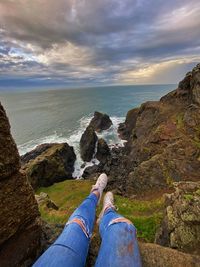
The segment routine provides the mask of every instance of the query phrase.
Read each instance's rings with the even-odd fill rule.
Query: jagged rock
[[[80,142],[80,148],[81,158],[85,161],[89,162],[92,159],[95,152],[96,142],[97,144],[98,139],[93,127],[89,126],[88,126],[82,136]]]
[[[181,102],[185,104],[185,106],[191,104],[195,104],[200,105],[200,70],[199,63],[192,71],[187,73],[185,77],[179,84],[177,89],[171,92],[165,96],[161,98],[161,101],[170,103],[171,104],[176,104]]]
[[[1,104],[0,105],[0,164],[1,168],[0,177],[0,248],[0,266],[4,267],[23,266],[29,266],[40,252],[41,248],[41,238],[42,232],[40,224],[39,210],[31,187],[25,175],[19,172],[20,164],[20,159],[16,145],[11,135],[9,122],[5,112]]]
[[[97,150],[96,157],[100,162],[104,164],[105,163],[106,163],[111,154],[110,151],[109,147],[106,142],[103,138],[100,138],[98,141],[97,146]]]
[[[51,209],[58,210],[59,208],[49,197],[47,193],[42,192],[38,195],[35,195],[35,197],[39,206],[44,205],[48,208]]]
[[[33,160],[44,152],[48,149],[52,147],[53,144],[49,143],[45,143],[47,144],[42,144],[37,146],[36,148],[29,152],[28,152],[25,154],[21,156],[21,164],[24,165],[30,161],[31,160]]]
[[[149,101],[141,105],[139,109],[134,109],[129,112],[125,123],[124,123],[125,134],[127,134],[127,142],[124,148],[123,153],[118,162],[118,166],[110,165],[110,181],[113,181],[112,187],[122,187],[126,193],[132,194],[140,191],[156,189],[170,188],[173,182],[188,180],[197,181],[200,179],[200,170],[199,166],[200,158],[200,133],[199,129],[200,121],[200,106],[198,101],[200,92],[199,81],[200,68],[196,66],[191,73],[188,73],[183,81],[179,83],[179,87],[165,96],[159,101]],[[125,127],[127,124],[131,125],[129,129]]]
[[[128,133],[125,123],[125,122],[121,123],[120,123],[118,127],[118,132],[119,136],[122,140],[126,140],[130,137],[130,133]]]
[[[155,241],[160,245],[167,246],[178,249],[188,252],[199,254],[200,252],[200,183],[190,182],[182,182],[178,183],[175,183],[175,187],[176,191],[170,195],[166,195],[166,210],[164,219],[162,223],[161,227],[157,233]]]
[[[25,155],[22,160],[26,162],[28,158],[32,159],[23,165],[23,169],[26,173],[29,180],[31,184],[34,189],[44,186],[44,187],[52,185],[53,183],[62,181],[68,179],[72,179],[72,174],[74,170],[74,163],[76,159],[76,156],[74,152],[73,148],[66,143],[59,144],[55,143],[53,144],[46,144],[38,147],[31,152]],[[40,155],[39,152],[43,152]]]
[[[100,162],[100,164],[87,167],[84,171],[82,177],[86,179],[94,178],[96,175],[103,171],[107,173],[109,173],[109,163],[111,160],[111,152],[106,142],[103,138],[98,139],[100,140],[97,139],[97,151],[95,155],[94,151],[95,152],[94,142],[92,142],[94,150],[93,149],[93,153],[90,152],[90,155],[95,156]],[[93,128],[90,127],[91,133],[93,133],[94,138],[92,139],[96,140],[96,135],[93,129]],[[85,150],[85,155],[88,157],[88,152],[87,154]],[[92,148],[88,145],[89,150]],[[92,157],[88,158],[88,160],[89,159]],[[85,142],[84,145],[86,144]]]
[[[46,223],[47,222],[41,220],[42,234],[41,242],[42,244],[42,248],[43,250],[41,254],[48,249],[49,246],[52,245],[57,238],[61,233],[63,230],[65,226],[65,224],[51,223],[52,224]]]
[[[191,77],[191,83],[190,83],[192,94],[192,102],[196,103],[196,104],[200,105],[200,68],[198,65],[193,71]]]
[[[112,124],[112,122],[108,115],[107,114],[103,114],[99,112],[95,111],[94,116],[91,121],[89,125],[93,127],[95,131],[100,132],[104,130],[106,130],[110,128]]]
[[[0,151],[0,179],[3,179],[8,177],[15,173],[19,171],[20,165],[20,160],[17,148],[13,139],[10,133],[10,125],[6,116],[5,111],[3,107],[0,102]]]
[[[139,110],[138,108],[134,108],[134,109],[129,110],[126,116],[126,119],[124,123],[120,123],[118,128],[118,132],[121,139],[128,140],[130,137],[134,128],[135,128],[136,121],[138,116],[138,112]]]
[[[97,165],[93,165],[88,167],[84,170],[82,177],[85,179],[94,178],[94,177],[99,171],[99,166]]]

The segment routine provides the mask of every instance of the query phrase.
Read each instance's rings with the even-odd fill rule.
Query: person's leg
[[[96,259],[95,267],[141,267],[141,261],[138,244],[136,236],[136,229],[132,223],[127,219],[116,213],[113,203],[104,207],[102,219],[101,217],[100,222],[100,233],[102,240],[100,249],[97,260]]]
[[[54,243],[36,262],[33,266],[36,267],[64,267],[81,267],[85,266],[85,262],[87,257],[90,239],[92,233],[95,217],[96,207],[103,190],[107,183],[107,176],[103,173],[98,179],[96,185],[92,189],[90,194],[74,212],[69,219],[62,233]]]

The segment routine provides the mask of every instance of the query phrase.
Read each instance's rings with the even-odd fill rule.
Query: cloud
[[[184,75],[186,69],[200,60],[200,4],[198,0],[193,0],[189,2],[185,0],[170,0],[166,1],[160,0],[103,0],[99,1],[83,0],[36,0],[32,1],[22,0],[0,0],[0,79],[10,79],[14,76],[18,79],[37,80],[42,82],[49,81],[73,85],[137,83],[165,83],[178,82],[179,77]]]

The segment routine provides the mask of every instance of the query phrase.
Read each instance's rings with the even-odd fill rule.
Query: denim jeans
[[[58,238],[43,254],[35,263],[33,267],[84,267],[88,252],[90,240],[92,234],[95,218],[96,208],[98,201],[97,196],[92,192],[74,212],[69,219],[63,231]],[[130,222],[118,214],[112,209],[108,209],[101,220],[100,225],[100,233],[102,241],[98,257],[96,262],[95,267],[139,267],[141,266],[139,250],[136,235],[136,229]]]

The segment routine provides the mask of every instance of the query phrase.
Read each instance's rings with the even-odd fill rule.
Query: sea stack
[[[97,144],[98,139],[93,127],[89,125],[86,129],[81,138],[80,143],[80,148],[81,158],[85,161],[89,162],[92,159],[95,152],[96,142]]]
[[[106,130],[110,128],[112,124],[112,122],[109,116],[106,114],[101,113],[97,111],[95,111],[94,114],[94,116],[90,122],[89,126],[92,126],[96,132],[103,132],[101,131]]]

